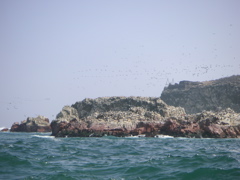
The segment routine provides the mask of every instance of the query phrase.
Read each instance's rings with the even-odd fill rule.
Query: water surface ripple
[[[70,179],[85,179],[94,180],[99,179],[120,180],[145,179],[149,180],[162,179],[218,179],[227,179],[236,180],[240,178],[240,139],[192,139],[176,138],[172,139],[150,138],[120,138],[114,137],[92,138],[55,138],[46,133],[0,133],[0,179],[24,179],[28,180],[33,179]]]

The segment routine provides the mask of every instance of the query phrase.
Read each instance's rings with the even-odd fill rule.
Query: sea
[[[222,180],[240,180],[240,139],[212,139],[178,138],[149,138],[145,137],[137,138],[133,137],[125,138],[107,136],[100,138],[91,137],[83,138],[56,138],[47,133],[22,133],[0,132],[0,179],[16,180],[20,179],[29,180],[103,180],[185,180]]]

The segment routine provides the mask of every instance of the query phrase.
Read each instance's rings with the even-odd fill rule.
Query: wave
[[[239,179],[240,175],[239,159],[240,145],[239,141],[235,139],[213,139],[209,140],[188,138],[184,140],[175,138],[170,140],[158,138],[144,138],[132,139],[110,136],[106,136],[102,138],[56,138],[49,133],[13,133],[5,134],[1,133],[0,144],[0,179],[94,179],[98,180],[105,179],[180,179],[210,179],[214,180],[225,179]]]
[[[127,136],[124,138],[142,138],[146,136],[144,135],[139,135],[135,136]]]
[[[42,135],[32,135],[32,137],[43,138],[47,138],[52,139],[56,138],[54,136]]]
[[[153,136],[156,138],[164,138],[162,139],[175,138],[173,136],[165,135],[160,134],[158,135]]]

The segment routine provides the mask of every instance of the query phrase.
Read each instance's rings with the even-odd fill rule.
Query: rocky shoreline
[[[88,99],[78,102],[71,106],[65,106],[57,116],[56,120],[52,121],[51,125],[52,131],[52,135],[58,137],[101,137],[107,135],[122,137],[131,136],[139,136],[143,135],[147,137],[154,137],[158,134],[169,135],[176,137],[203,138],[240,138],[240,114],[235,112],[229,108],[218,112],[208,111],[204,111],[200,113],[192,114],[186,114],[184,109],[180,107],[169,106],[159,98],[133,97],[105,97],[107,98]]]
[[[158,134],[176,137],[201,138],[240,138],[240,76],[231,76],[233,77],[219,79],[219,80],[203,82],[195,82],[183,81],[178,84],[170,85],[164,89],[161,98],[155,97],[121,97],[117,96],[113,97],[102,97],[94,99],[87,98],[81,101],[77,102],[71,106],[64,106],[62,110],[57,114],[56,119],[49,123],[49,119],[42,116],[34,118],[29,118],[20,123],[14,123],[11,128],[10,132],[52,132],[52,136],[59,137],[95,137],[110,136],[125,137],[129,136],[150,137],[160,137]]]
[[[71,136],[74,137],[100,137],[105,135],[122,136],[137,135],[145,133],[149,134],[154,134],[157,129],[155,130],[156,127],[163,122],[165,117],[175,116],[177,117],[185,114],[184,108],[169,106],[165,103],[159,98],[141,97],[106,97],[104,98],[88,99],[78,102],[71,106],[65,106],[62,110],[57,116],[56,120],[52,121],[51,125],[52,131],[52,135],[59,137]]]

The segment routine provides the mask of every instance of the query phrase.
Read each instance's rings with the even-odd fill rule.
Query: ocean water
[[[0,179],[24,179],[28,180],[35,179],[47,179],[66,180],[79,179],[100,180],[104,179],[115,180],[134,180],[181,179],[201,179],[206,180],[211,179],[240,180],[240,139],[193,139],[175,138],[171,139],[153,138],[123,138],[113,137],[91,138],[55,138],[46,133],[0,133]]]

